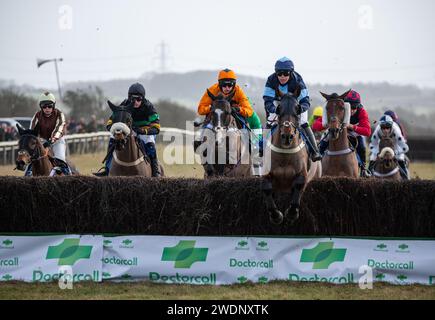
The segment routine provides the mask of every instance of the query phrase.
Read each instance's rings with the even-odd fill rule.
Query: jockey
[[[307,88],[300,74],[294,71],[294,65],[292,61],[286,57],[284,57],[275,62],[275,73],[269,76],[266,83],[263,96],[267,119],[266,127],[271,128],[277,119],[277,115],[275,114],[277,106],[274,103],[274,101],[279,101],[278,89],[283,93],[294,92],[298,85],[301,89],[301,93],[298,100],[302,110],[300,117],[300,124],[303,130],[309,150],[310,156],[313,161],[321,160],[321,156],[317,148],[317,144],[313,133],[307,121],[308,119],[307,111],[310,107],[310,103]]]
[[[66,126],[66,122],[64,114],[60,110],[56,108],[56,100],[53,94],[49,92],[43,92],[39,98],[39,102],[40,110],[35,113],[31,121],[30,128],[33,130],[38,124],[38,136],[46,140],[50,144],[54,155],[55,163],[66,176],[72,174],[71,170],[66,162],[66,143],[64,137]],[[31,165],[29,165],[26,171],[25,175],[31,175]]]
[[[313,111],[313,113],[311,117],[309,118],[308,123],[313,131],[316,138],[319,140],[324,130],[322,129],[320,130],[316,130],[320,123],[320,127],[322,126],[323,108],[322,106],[317,106]]]
[[[371,138],[370,145],[370,160],[369,169],[373,170],[377,156],[381,150],[379,150],[379,145],[382,134],[387,134],[392,137],[395,145],[394,152],[395,152],[395,156],[401,169],[401,177],[407,180],[409,179],[409,173],[405,161],[405,153],[409,151],[409,148],[401,132],[400,128],[397,123],[393,121],[392,117],[384,114],[380,119],[378,124]]]
[[[359,93],[353,90],[351,90],[343,101],[350,103],[351,111],[350,124],[347,125],[348,132],[350,136],[356,137],[358,143],[356,150],[359,160],[358,158],[359,165],[361,169],[361,175],[365,176],[369,174],[366,170],[366,143],[364,137],[369,137],[371,133],[371,128],[369,119],[368,114],[364,107],[361,103],[361,98]],[[323,154],[328,146],[329,142],[325,139],[322,139],[320,143],[320,152]],[[323,130],[322,122],[318,123],[315,123],[313,127],[315,131]]]
[[[234,93],[231,103],[232,110],[239,116],[239,119],[246,123],[247,122],[251,131],[257,136],[260,156],[262,152],[262,134],[261,121],[256,112],[254,111],[248,98],[240,86],[236,84],[237,78],[235,72],[228,69],[224,69],[219,72],[218,79],[218,83],[214,84],[206,90],[201,99],[198,106],[198,114],[207,116],[202,127],[204,128],[209,126],[211,106],[213,101],[208,94],[207,90],[213,95],[216,96],[220,93],[226,97]]]
[[[311,127],[312,127],[314,122],[319,119],[322,119],[323,113],[323,107],[321,106],[316,106],[318,107],[314,108],[313,113],[309,119],[308,122]]]
[[[121,106],[133,105],[132,117],[133,121],[133,131],[137,134],[143,150],[150,159],[153,177],[159,177],[161,176],[155,144],[155,137],[160,131],[160,124],[159,115],[151,102],[145,98],[145,89],[141,83],[135,83],[129,87],[128,94],[128,99],[125,99],[121,104]],[[105,165],[104,170],[93,174],[97,176],[108,176],[113,156],[110,154],[107,158]],[[107,122],[106,127],[109,131],[113,123],[111,116]],[[109,151],[113,142],[112,137],[109,142]]]
[[[389,115],[393,120],[399,127],[401,131],[403,137],[406,141],[406,131],[405,131],[403,126],[399,118],[395,112],[391,110],[388,110],[384,112],[384,115]]]

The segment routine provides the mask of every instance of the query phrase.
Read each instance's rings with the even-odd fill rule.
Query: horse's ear
[[[320,91],[319,91],[322,96],[327,100],[331,99],[330,98],[330,95],[327,94]]]
[[[302,90],[300,86],[298,84],[293,92],[293,96],[296,98],[298,98],[300,95]]]
[[[40,127],[39,121],[33,129],[33,132],[35,136],[38,136]]]
[[[111,110],[114,112],[119,108],[113,104],[109,99],[107,102]]]
[[[213,100],[211,101],[215,101],[216,100],[216,96],[213,95],[209,89],[207,89],[207,92],[208,96]]]
[[[281,97],[285,96],[284,95],[284,93],[278,88],[276,91],[278,96]]]
[[[25,129],[23,128],[21,124],[17,123],[16,125],[18,132],[20,136],[24,134]]]
[[[226,98],[227,102],[228,100],[230,103],[233,98],[236,92],[234,89],[233,92],[228,96]]]
[[[344,100],[352,89],[350,89],[344,93],[343,94],[339,96],[339,100],[340,99]]]

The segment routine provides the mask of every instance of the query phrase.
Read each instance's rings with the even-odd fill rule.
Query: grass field
[[[402,300],[421,299],[435,299],[435,286],[412,285],[398,286],[381,283],[374,284],[373,289],[362,290],[356,285],[338,285],[319,283],[302,283],[278,281],[266,284],[240,284],[229,286],[205,286],[156,284],[148,282],[128,283],[82,283],[74,284],[73,290],[61,290],[57,283],[33,284],[14,282],[0,284],[0,299],[83,299],[87,300],[96,299],[156,299],[215,300],[238,299],[254,300],[259,299],[264,300],[313,299],[317,300],[332,299],[344,299],[348,300],[361,299],[398,299]]]

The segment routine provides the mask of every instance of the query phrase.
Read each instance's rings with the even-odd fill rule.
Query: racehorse
[[[265,196],[265,203],[271,221],[276,224],[281,224],[285,216],[289,216],[291,225],[299,218],[300,201],[304,190],[309,181],[316,177],[320,179],[322,167],[319,161],[313,162],[309,159],[308,152],[299,129],[299,117],[301,113],[301,108],[297,98],[301,92],[299,87],[292,93],[286,93],[278,92],[281,97],[280,105],[277,109],[278,121],[277,127],[275,127],[267,147],[270,151],[270,159],[267,151],[266,155],[265,162],[270,161],[270,168],[267,175],[263,177],[262,189]],[[277,207],[273,197],[275,192],[283,192],[290,193],[291,197],[289,207],[285,209],[284,216]]]
[[[113,144],[109,150],[109,154],[113,151],[113,159],[109,173],[109,176],[130,176],[139,175],[148,177],[152,177],[152,172],[150,162],[148,158],[132,128],[133,122],[131,106],[117,106],[108,100],[108,104],[113,113],[112,117],[113,123],[110,129],[110,131],[113,136]]]
[[[327,135],[329,141],[329,145],[322,159],[322,166],[323,176],[344,176],[357,178],[359,177],[358,168],[358,164],[355,151],[350,148],[347,126],[350,122],[350,108],[349,104],[345,103],[344,99],[350,90],[340,95],[334,93],[330,95],[320,92],[321,94],[327,101],[323,115],[323,126],[328,128]]]
[[[380,151],[373,167],[373,174],[376,178],[380,179],[401,180],[400,169],[397,159],[395,158],[394,145],[393,139],[386,134],[382,134],[380,138],[379,147]]]
[[[53,157],[53,153],[50,147],[51,144],[46,140],[43,144],[38,137],[39,124],[33,129],[24,130],[21,126],[17,125],[20,138],[18,144],[19,149],[16,164],[16,169],[24,171],[30,164],[31,167],[32,176],[60,176],[64,174],[60,166],[68,165],[71,170],[72,174],[78,174],[78,172],[71,162],[61,163],[60,160]]]
[[[243,144],[242,132],[236,122],[241,120],[232,112],[231,103],[234,93],[226,97],[221,94],[214,96],[210,91],[207,92],[212,101],[209,123],[204,127],[204,134],[201,147],[197,152],[204,155],[205,158],[203,162],[205,173],[205,178],[220,176],[231,177],[247,177],[252,175],[251,170],[251,162],[248,149]]]

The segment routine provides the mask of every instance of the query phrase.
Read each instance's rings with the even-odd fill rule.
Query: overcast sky
[[[194,70],[211,70],[229,67],[239,73],[264,77],[270,74],[277,59],[285,55],[293,60],[297,71],[310,83],[335,83],[348,84],[356,81],[371,82],[388,81],[393,83],[435,87],[435,1],[431,0],[352,0],[222,0],[218,1],[198,0],[149,1],[121,0],[36,1],[28,0],[1,0],[0,5],[0,79],[14,80],[18,84],[26,83],[39,87],[56,87],[56,83],[53,64],[47,64],[37,69],[35,59],[61,57],[65,60],[59,64],[61,82],[138,77],[145,72],[161,70],[162,64],[160,43],[165,41],[166,71],[184,72]]]

